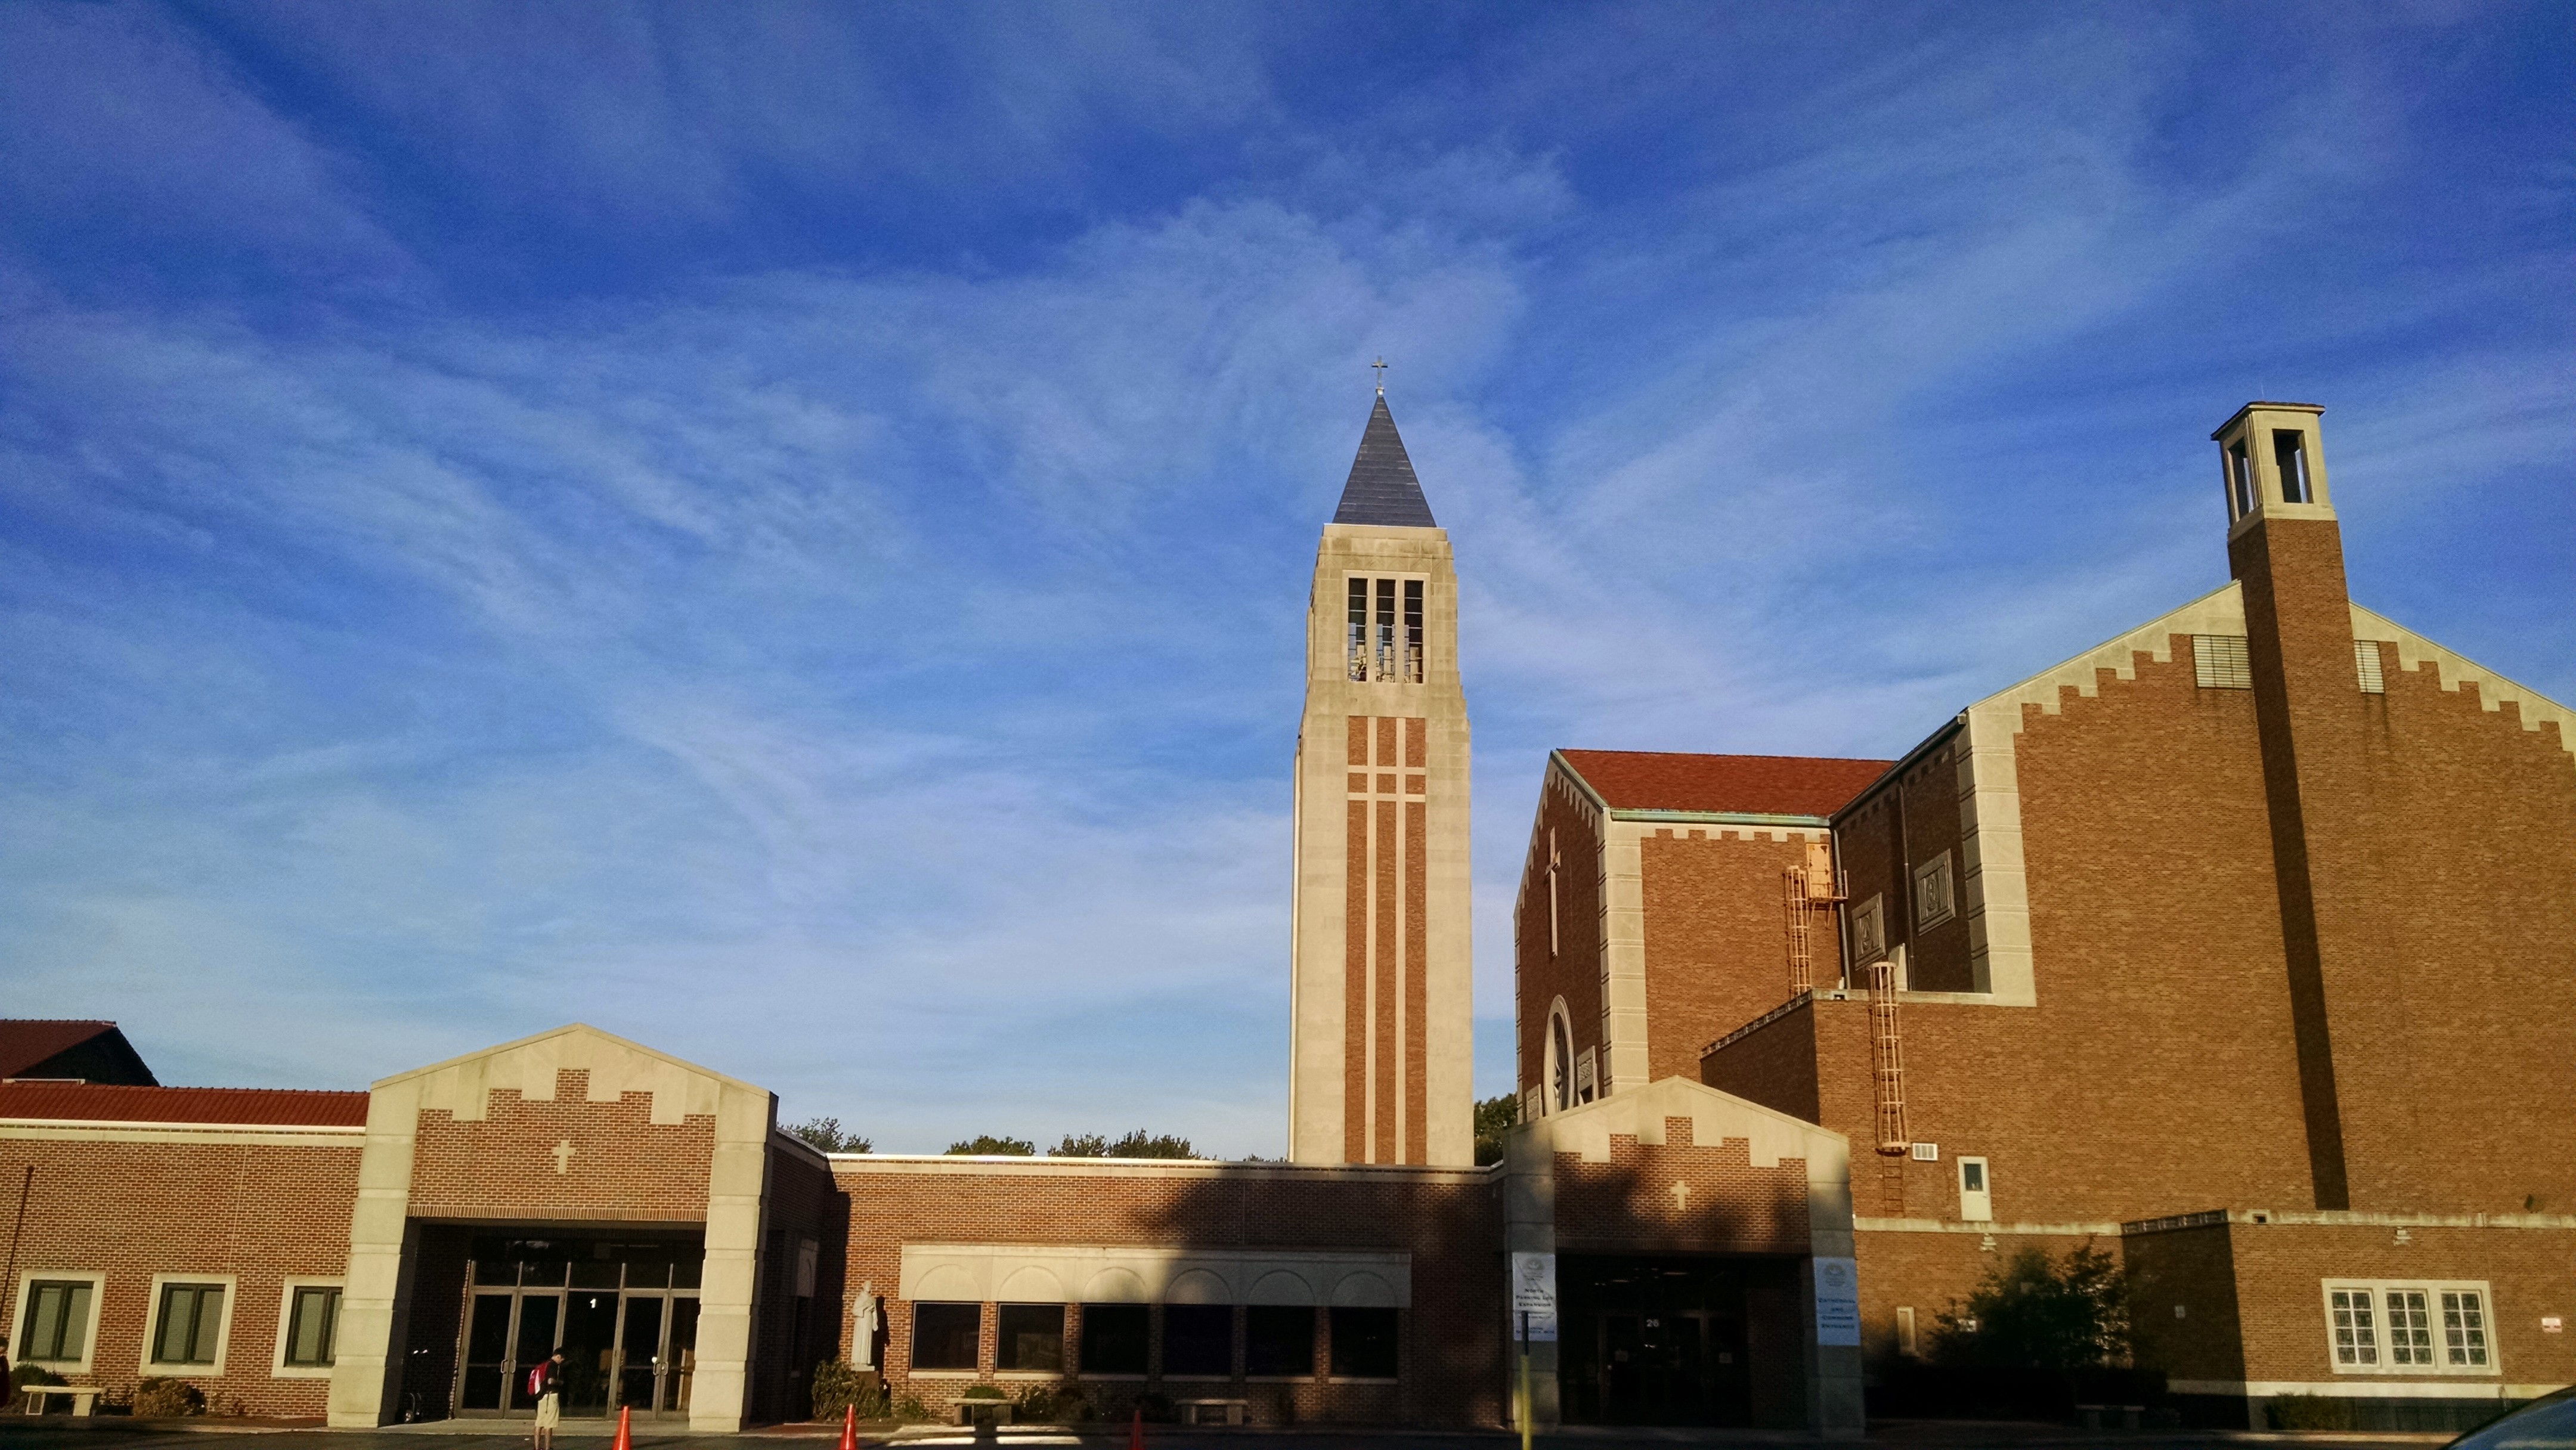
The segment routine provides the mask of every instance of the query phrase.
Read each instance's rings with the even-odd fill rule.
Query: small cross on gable
[[[560,1175],[568,1174],[570,1161],[576,1151],[573,1145],[567,1140],[562,1140],[550,1151],[555,1160],[555,1171]]]

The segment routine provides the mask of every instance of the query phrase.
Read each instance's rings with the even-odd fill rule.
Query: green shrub
[[[1938,1314],[1930,1348],[1933,1361],[1947,1367],[1983,1367],[2067,1371],[2121,1362],[2129,1351],[2129,1324],[2126,1285],[2117,1261],[2088,1243],[2071,1251],[2061,1264],[2037,1246],[2024,1248],[1990,1271],[1966,1302]]]
[[[131,1401],[133,1416],[140,1418],[171,1418],[204,1414],[207,1400],[200,1388],[181,1380],[155,1377],[143,1379],[137,1386]]]
[[[932,1423],[934,1419],[919,1396],[908,1394],[894,1401],[892,1411],[892,1418],[907,1424]]]
[[[979,1383],[968,1387],[960,1393],[960,1398],[965,1400],[986,1401],[1000,1401],[1008,1398],[1004,1391],[995,1385]]]
[[[2339,1431],[2351,1428],[2348,1402],[2332,1397],[2302,1394],[2275,1395],[2267,1402],[2266,1413],[2271,1429],[2287,1431]]]
[[[853,1408],[859,1420],[883,1420],[889,1417],[886,1390],[874,1377],[839,1359],[823,1361],[816,1367],[811,1383],[812,1414],[816,1420],[837,1420]]]
[[[1014,1400],[1016,1418],[1023,1423],[1041,1424],[1074,1422],[1089,1418],[1083,1387],[1076,1385],[1037,1384],[1025,1387]]]
[[[11,1368],[7,1383],[5,1396],[0,1396],[0,1405],[15,1403],[19,1389],[25,1385],[62,1384],[61,1378],[40,1366],[32,1364],[19,1364]]]

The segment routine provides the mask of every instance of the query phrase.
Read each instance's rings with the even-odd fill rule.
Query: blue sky
[[[2023,6],[439,6],[333,3],[0,6],[0,958],[13,1014],[116,1017],[168,1081],[335,1087],[579,1018],[757,1081],[905,1151],[975,1132],[1176,1131],[1234,1155],[1284,1142],[1289,774],[1311,553],[1365,421],[1373,357],[1463,576],[1462,660],[1475,724],[1479,1091],[1510,1085],[1509,900],[1547,748],[1897,753],[1965,703],[2223,582],[2222,506],[2207,431],[2248,397],[2318,401],[2358,599],[2562,701],[2576,681],[2576,12],[2563,5]]]

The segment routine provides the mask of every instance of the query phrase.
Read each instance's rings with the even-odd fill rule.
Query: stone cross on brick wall
[[[555,1171],[560,1175],[568,1174],[570,1161],[576,1150],[569,1140],[562,1140],[550,1151],[555,1160]]]

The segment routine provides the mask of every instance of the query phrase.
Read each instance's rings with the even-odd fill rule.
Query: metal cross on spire
[[[1385,371],[1388,366],[1381,355],[1371,366],[1378,372],[1377,391],[1378,395],[1382,397],[1384,392],[1383,380]]]

